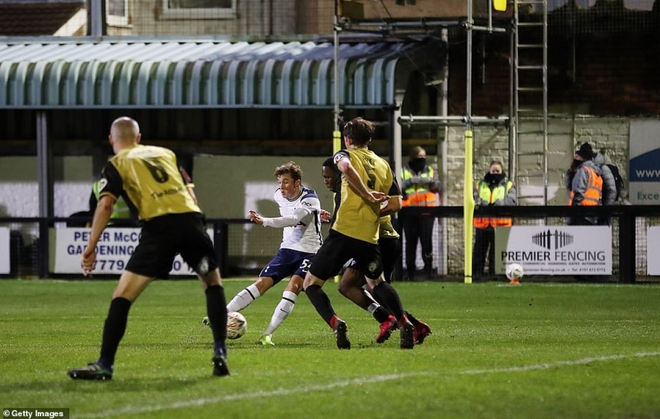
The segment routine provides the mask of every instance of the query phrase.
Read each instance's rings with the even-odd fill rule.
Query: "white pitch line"
[[[588,364],[592,362],[600,362],[614,360],[628,359],[655,356],[659,356],[660,352],[649,352],[645,353],[638,353],[631,355],[614,355],[598,357],[589,357],[577,360],[561,361],[550,363],[539,364],[524,366],[492,369],[470,370],[463,371],[458,373],[460,375],[477,375],[493,373],[510,372],[522,372],[548,369],[556,367]]]
[[[334,388],[373,383],[377,383],[404,379],[412,377],[440,375],[453,375],[442,373],[425,371],[396,374],[381,375],[344,380],[322,385],[309,385],[301,387],[261,392],[240,393],[210,398],[202,398],[171,403],[166,405],[140,406],[129,406],[119,409],[106,410],[91,414],[75,415],[80,418],[103,418],[133,414],[137,414],[217,404],[222,402],[269,397],[274,397],[318,391],[326,391]],[[660,356],[660,352],[643,352],[630,355],[613,355],[597,357],[589,357],[580,359],[515,367],[458,371],[456,375],[478,375],[500,373],[536,371],[565,366],[583,365],[594,362],[600,362],[647,357]]]

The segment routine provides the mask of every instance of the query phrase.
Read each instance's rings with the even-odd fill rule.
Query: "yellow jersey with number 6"
[[[108,194],[116,199],[122,195],[127,198],[138,213],[138,218],[142,220],[148,220],[162,215],[195,212],[202,212],[191,195],[178,168],[175,154],[170,150],[162,147],[139,145],[123,150],[109,160],[103,170],[102,181],[105,180],[100,192],[100,196]]]

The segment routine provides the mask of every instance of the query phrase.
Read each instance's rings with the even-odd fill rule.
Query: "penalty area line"
[[[270,391],[239,393],[216,397],[188,400],[166,404],[154,405],[127,406],[119,409],[106,410],[95,413],[77,415],[78,418],[105,418],[118,416],[138,414],[217,404],[230,401],[252,399],[267,397],[276,397],[318,391],[325,391],[337,388],[373,383],[378,383],[422,376],[457,375],[479,375],[501,373],[536,371],[567,366],[583,365],[595,362],[602,362],[629,359],[660,356],[660,352],[642,352],[629,355],[614,355],[595,357],[587,357],[581,359],[503,368],[466,370],[453,373],[444,373],[425,371],[396,374],[381,375],[343,380],[321,385],[314,385],[285,389],[284,388]]]

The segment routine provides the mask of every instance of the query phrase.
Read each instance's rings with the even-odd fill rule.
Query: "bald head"
[[[111,127],[110,135],[117,140],[122,141],[126,140],[131,141],[135,140],[140,133],[139,126],[137,122],[133,119],[128,117],[120,117],[114,121]]]
[[[122,149],[139,143],[140,137],[140,130],[137,121],[129,117],[119,117],[112,123],[110,131],[110,141],[113,146],[115,153]]]

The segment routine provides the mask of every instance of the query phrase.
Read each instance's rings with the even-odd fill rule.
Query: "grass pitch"
[[[292,315],[274,335],[275,348],[255,344],[280,298],[283,286],[279,285],[242,312],[250,325],[245,337],[228,343],[231,377],[211,377],[211,331],[199,322],[205,314],[205,299],[197,281],[155,281],[131,309],[127,332],[118,351],[114,379],[109,382],[72,381],[65,375],[68,368],[84,366],[98,357],[102,329],[115,281],[24,281],[4,280],[0,282],[0,402],[2,408],[70,408],[70,418],[192,418],[196,419],[287,418],[537,418],[660,418],[660,287],[645,285],[605,285],[525,283],[517,287],[492,282],[468,285],[456,283],[395,283],[407,309],[432,326],[434,333],[412,351],[399,350],[397,332],[381,346],[375,343],[379,325],[368,315],[337,294],[334,282],[325,286],[339,316],[348,323],[352,350],[336,350],[333,333],[302,294]],[[230,279],[225,284],[228,300],[251,282]]]

